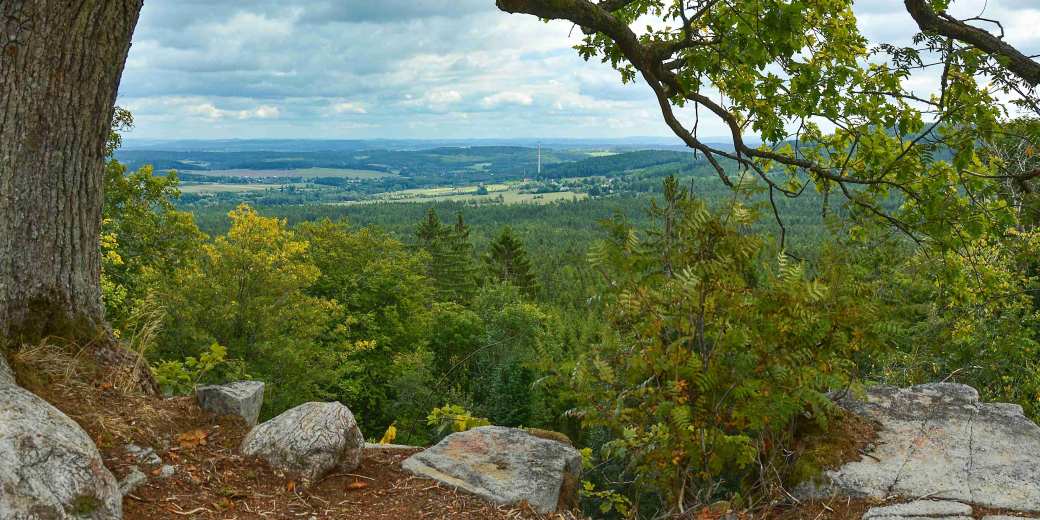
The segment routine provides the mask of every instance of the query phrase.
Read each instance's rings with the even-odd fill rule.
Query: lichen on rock
[[[122,517],[122,496],[115,478],[104,465],[96,446],[84,430],[67,416],[39,397],[3,378],[0,382],[0,520],[34,518],[48,518],[61,519],[74,517],[83,519],[110,520]],[[10,373],[6,363],[0,355],[0,373]]]

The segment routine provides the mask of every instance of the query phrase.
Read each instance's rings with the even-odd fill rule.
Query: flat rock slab
[[[201,386],[196,389],[196,397],[200,406],[204,410],[220,415],[235,415],[243,418],[248,426],[253,426],[257,424],[263,402],[264,390],[265,386],[263,382],[255,381],[239,381],[223,385]]]
[[[562,505],[570,505],[575,498],[581,470],[581,455],[577,450],[562,443],[537,437],[519,429],[488,426],[450,435],[438,444],[407,459],[402,464],[403,469],[417,475],[432,479],[479,496],[495,503],[506,505],[518,505],[525,502],[538,512],[544,514],[554,512]]]
[[[872,508],[862,516],[862,520],[894,520],[919,517],[951,519],[970,518],[973,511],[971,506],[959,502],[947,501],[919,500],[911,502]]]
[[[797,491],[807,497],[842,496],[884,498],[893,496],[918,497],[951,500],[987,507],[1026,512],[1040,512],[1040,427],[1025,417],[1020,406],[998,403],[981,403],[977,392],[969,386],[948,383],[937,383],[902,389],[887,387],[870,388],[864,400],[846,399],[838,403],[858,415],[877,421],[881,426],[875,448],[859,461],[849,463],[836,470],[826,472],[818,481],[801,485]]]

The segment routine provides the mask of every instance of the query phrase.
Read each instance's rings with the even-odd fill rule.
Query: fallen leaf
[[[365,482],[360,481],[356,481],[346,485],[346,490],[350,491],[357,490],[361,490],[367,488],[368,484]]]
[[[294,493],[296,490],[296,485],[295,481],[294,481],[289,480],[287,484],[287,490]]]
[[[199,429],[179,434],[177,438],[178,443],[182,449],[191,449],[201,445],[206,445],[207,441],[206,440],[208,435],[204,430]]]

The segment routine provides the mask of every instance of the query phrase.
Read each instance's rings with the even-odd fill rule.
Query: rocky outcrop
[[[311,402],[299,406],[255,427],[244,439],[241,450],[246,456],[255,456],[263,459],[276,469],[296,474],[308,481],[315,481],[333,470],[353,471],[360,463],[365,441],[352,413],[347,407],[339,403],[323,403]]]
[[[515,505],[526,503],[536,511],[545,514],[573,505],[577,493],[582,461],[580,452],[560,442],[537,437],[519,429],[490,426],[450,435],[438,444],[405,460],[401,466],[407,471],[477,495],[498,504]]]
[[[803,484],[797,491],[804,496],[815,497],[841,495],[882,499],[893,496],[916,497],[951,500],[986,507],[1025,512],[1040,512],[1040,427],[1025,417],[1020,406],[998,403],[981,403],[974,388],[958,384],[940,383],[901,389],[889,387],[870,388],[864,399],[843,399],[838,404],[859,415],[877,421],[880,425],[876,446],[859,460],[827,472],[818,481]]]
[[[235,415],[243,418],[248,426],[256,426],[263,402],[264,390],[264,383],[257,381],[239,381],[227,384],[211,386],[201,386],[196,389],[196,397],[200,407],[204,410],[219,415]]]
[[[13,380],[1,374],[11,374],[6,362],[0,354],[0,520],[47,519],[64,519],[69,518],[107,520],[122,518],[122,495],[114,477],[104,465],[96,446],[81,427],[47,402],[14,384]]]
[[[950,520],[972,520],[973,510],[971,506],[958,502],[951,501],[917,500],[911,502],[871,508],[862,516],[862,520],[911,520],[917,518],[930,518]]]

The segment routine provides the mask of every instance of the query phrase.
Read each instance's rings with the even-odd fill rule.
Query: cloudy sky
[[[646,85],[621,86],[617,72],[599,62],[584,63],[571,48],[581,33],[564,22],[543,23],[532,17],[500,13],[492,0],[148,0],[145,5],[121,85],[119,104],[132,110],[138,122],[132,138],[488,138],[669,136]],[[956,0],[957,13],[985,14],[1004,21],[1008,40],[1032,52],[1040,52],[1040,0]],[[898,0],[857,0],[856,9],[862,29],[873,41],[900,42],[916,28]],[[723,134],[721,126],[706,125],[701,135]],[[928,88],[929,78],[920,78],[922,90]]]

